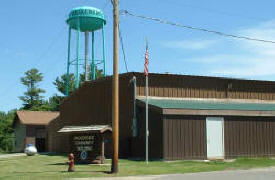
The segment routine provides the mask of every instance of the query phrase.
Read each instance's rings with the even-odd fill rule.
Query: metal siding
[[[112,102],[111,95],[112,79],[110,76],[105,78],[94,81],[87,82],[81,86],[78,90],[74,92],[67,98],[63,102],[60,107],[60,118],[55,124],[51,125],[57,127],[54,129],[59,129],[67,125],[102,125],[107,124],[111,125],[112,119],[112,112],[111,108]],[[129,82],[133,75],[129,74],[126,76],[120,76],[120,90],[119,94],[120,108],[120,157],[128,157],[130,152],[130,144],[129,137],[131,137],[131,131],[132,119],[133,109],[132,111],[133,103],[133,85]],[[59,135],[55,132],[49,131],[49,133],[56,133],[50,138],[52,139],[55,137],[59,137],[56,142],[53,139],[48,146],[53,149],[54,144],[62,144],[62,139],[66,138],[68,140],[67,135]],[[59,152],[64,152],[64,149],[60,146],[54,151]]]
[[[169,97],[183,97],[206,98],[222,98],[245,99],[256,99],[271,100],[275,100],[275,94],[274,90],[275,85],[274,82],[264,81],[245,80],[231,79],[211,77],[193,76],[176,75],[154,74],[149,74],[149,88],[150,96]],[[137,77],[138,95],[143,96],[145,95],[144,90],[144,86],[145,86],[143,74],[134,73]],[[228,90],[228,84],[232,83],[232,88]]]
[[[168,151],[167,147],[168,141],[168,136],[166,136],[164,135],[168,133],[167,131],[167,127],[166,129],[167,125],[167,122],[164,116],[163,118],[163,131],[162,129],[163,135],[163,158],[166,159],[164,158],[168,157]]]
[[[16,123],[14,131],[15,135],[15,143],[14,150],[12,151],[17,152],[23,152],[25,147],[24,140],[26,136],[26,126],[20,123],[19,122],[18,118],[16,116],[17,120],[16,118]]]
[[[275,129],[275,123],[274,118],[262,117],[225,117],[225,154],[226,158],[232,158],[242,156],[266,156],[275,155],[274,143],[275,141],[274,133]]]
[[[195,116],[165,116],[164,123],[164,135],[163,133],[164,139],[164,159],[167,160],[190,159],[206,159],[206,131],[204,130],[206,127],[205,121],[205,117],[199,116],[201,117]]]
[[[162,118],[161,114],[152,110],[150,110],[148,116],[149,114],[149,158],[152,159],[162,159],[163,155],[163,150],[162,125]]]
[[[190,96],[205,98],[224,98],[227,91],[230,98],[240,98],[239,94],[242,92],[247,95],[242,96],[252,99],[257,99],[263,92],[269,92],[271,95],[264,97],[269,100],[275,100],[275,83],[266,81],[252,81],[231,79],[210,77],[176,75],[158,74],[149,74],[150,83],[149,87],[150,91],[150,96],[170,97],[192,97]],[[83,85],[62,102],[60,109],[61,112],[60,119],[48,127],[54,126],[56,130],[66,125],[108,124],[111,124],[111,93],[112,77],[107,77],[94,81],[88,82]],[[144,77],[143,73],[129,73],[120,75],[120,137],[121,141],[120,144],[127,144],[120,149],[121,154],[127,155],[129,152],[128,142],[131,135],[131,131],[133,99],[133,89],[129,82],[134,74],[137,78],[137,96],[144,95]],[[61,137],[56,141],[49,142],[51,147],[53,147],[59,144],[64,144],[63,147],[59,146],[55,149],[58,153],[68,143],[62,143],[66,137]],[[190,140],[180,148],[186,149],[186,151],[177,154],[182,157],[190,156]],[[165,157],[168,153],[166,143],[169,140],[164,136],[163,152]],[[183,134],[184,139],[188,137],[184,134],[191,134],[188,129],[185,131],[180,131],[181,136]],[[54,135],[49,135],[52,140],[59,136],[52,131],[48,131]],[[186,128],[186,120],[180,122],[181,127]],[[200,143],[201,149],[206,149],[206,143]],[[205,133],[205,129],[201,128],[201,133],[200,137],[203,137]],[[232,83],[232,89],[228,90],[228,83]],[[271,149],[275,148],[274,143],[270,144]],[[273,123],[270,125],[272,130],[275,128]],[[203,151],[200,151],[201,157],[205,155]],[[205,124],[200,123],[201,127],[205,127]],[[162,125],[168,125],[165,120]],[[274,138],[275,134],[270,132]],[[172,92],[168,91],[172,87]],[[246,132],[251,135],[251,131]],[[166,133],[167,129],[162,130]],[[249,151],[252,152],[255,148]]]
[[[149,108],[148,116],[149,122],[148,121],[149,135],[149,158],[152,159],[163,159],[163,155],[170,152],[168,152],[164,149],[163,142],[169,140],[165,139],[164,140],[163,134],[162,136],[164,130],[163,127],[163,116],[158,112],[153,109]],[[131,151],[131,155],[134,157],[139,157],[144,158],[145,156],[145,109],[141,107],[138,107],[137,110],[139,112],[137,117],[138,137],[134,138]]]

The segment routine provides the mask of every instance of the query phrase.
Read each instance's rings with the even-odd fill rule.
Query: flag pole
[[[146,65],[145,65],[147,69],[147,72],[145,72],[146,82],[146,87],[145,92],[146,90],[145,94],[146,92],[146,163],[148,166],[148,138],[149,134],[148,127],[148,42],[146,38],[146,47],[145,62]]]
[[[146,163],[148,166],[148,138],[149,134],[148,127],[148,76],[146,76]]]

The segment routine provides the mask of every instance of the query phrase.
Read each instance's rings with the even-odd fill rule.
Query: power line
[[[39,55],[35,64],[33,64],[33,67],[38,66],[39,66],[39,63],[40,65],[42,58],[43,60],[43,56],[44,58],[52,48],[58,41],[60,39],[61,35],[65,29],[63,26],[60,31],[58,33],[56,37],[54,37],[45,51],[43,51],[43,53]],[[15,81],[13,82],[3,91],[0,94],[7,94],[8,90],[9,92],[11,88],[13,90],[13,88],[12,87],[16,85],[17,83],[17,81]],[[51,66],[53,65],[51,64],[50,64]]]
[[[120,25],[120,22],[118,25],[119,33],[120,43],[121,41],[120,45],[121,43],[121,50],[122,48],[123,55],[125,66],[127,72],[128,74],[128,66],[127,65],[125,52],[124,47],[122,36]]]
[[[37,58],[37,61],[35,65],[34,63],[34,66],[38,66],[43,58],[45,58],[49,52],[53,47],[60,39],[62,36],[61,36],[64,32],[66,28],[64,27],[66,26],[62,27],[60,31],[58,32],[57,36],[53,38],[46,50]]]
[[[120,25],[120,21],[118,24],[119,35],[121,47],[123,54],[123,58],[125,66],[127,72],[128,74],[128,64],[127,66],[125,51],[123,42],[121,30]],[[110,0],[111,4],[114,5],[114,4],[113,0]],[[105,8],[107,4],[106,2],[105,6]],[[108,0],[107,1],[108,3]]]
[[[218,35],[228,37],[241,39],[245,39],[245,40],[261,42],[266,43],[270,43],[275,44],[275,41],[262,39],[247,37],[249,36],[242,36],[230,34],[222,32],[211,30],[203,28],[190,26],[177,23],[161,19],[157,18],[149,17],[141,15],[137,15],[130,12],[126,10],[121,10],[120,13],[122,15],[128,15],[130,16],[139,18],[154,21],[159,22],[159,23],[171,25],[184,28],[189,29],[200,31],[201,31]]]
[[[110,2],[110,0],[106,0],[106,1],[102,9],[103,12],[107,6]],[[111,3],[112,5],[112,0]]]
[[[223,15],[231,17],[236,17],[244,19],[257,20],[257,21],[259,20],[266,21],[267,19],[262,17],[248,16],[243,13],[242,14],[238,13],[234,13],[225,11],[212,8],[208,8],[201,6],[195,5],[188,3],[187,3],[180,1],[176,1],[172,3],[182,8],[191,8],[197,10],[204,11],[217,14]],[[172,4],[168,1],[159,0],[158,3],[166,3]]]

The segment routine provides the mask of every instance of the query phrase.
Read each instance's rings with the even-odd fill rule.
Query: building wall
[[[34,125],[27,125],[26,128],[26,136],[29,137],[45,138],[46,138],[46,126]]]
[[[195,98],[216,98],[247,99],[275,100],[275,83],[270,81],[266,81],[244,80],[224,78],[195,76],[181,75],[157,74],[150,74],[149,79],[149,96],[168,97],[175,97],[182,98],[186,97]],[[145,80],[142,74],[136,74],[137,78],[137,94],[141,96],[145,96]]]
[[[35,146],[37,145],[36,144],[35,137],[26,137],[24,140],[24,144],[25,148],[28,144],[31,144]],[[36,148],[37,148],[38,147],[36,147]]]
[[[26,132],[25,147],[27,144],[31,144],[35,145],[39,153],[40,152],[45,152],[47,150],[46,147],[46,125],[26,125]]]
[[[37,125],[25,125],[20,123],[18,119],[17,118],[15,125],[15,130],[14,128],[15,133],[14,152],[23,152],[28,144],[32,144],[36,146],[38,148],[36,145],[36,138],[46,138],[46,131],[45,126]]]
[[[161,113],[153,109],[149,108],[148,119],[150,120],[148,121],[149,137],[148,145],[149,151],[149,158],[152,159],[162,159],[163,157],[163,118]],[[132,156],[134,157],[145,158],[145,149],[146,135],[145,137],[146,131],[146,124],[145,109],[142,107],[138,107],[137,110],[137,127],[138,133],[136,138],[132,138],[131,155]]]
[[[168,160],[191,159],[206,159],[206,117],[200,116],[173,116],[169,115],[164,117],[163,124],[163,159]]]
[[[149,95],[152,96],[164,97],[217,98],[250,99],[275,100],[275,83],[267,81],[252,81],[210,77],[176,75],[158,74],[150,74],[149,79]],[[112,119],[112,77],[105,77],[95,81],[87,82],[74,92],[67,98],[63,102],[60,107],[60,118],[49,125],[48,132],[49,140],[48,144],[49,150],[54,150],[58,152],[63,152],[68,151],[64,147],[68,141],[67,135],[59,135],[56,131],[67,125],[88,125],[107,124],[111,125]],[[145,96],[145,79],[143,73],[128,73],[120,75],[119,94],[120,111],[119,112],[120,122],[119,126],[120,144],[120,157],[130,157],[133,151],[132,125],[133,115],[133,84],[131,80],[134,74],[137,79],[137,96]],[[199,152],[191,156],[190,154],[188,158],[197,156],[204,157],[203,152]],[[164,122],[165,126],[170,127],[170,122],[173,124],[171,119]],[[151,127],[156,128],[150,131],[157,131],[162,127]],[[200,121],[191,121],[195,124]],[[169,129],[165,129],[162,131],[169,131]],[[166,138],[165,142],[169,142]],[[186,155],[182,155],[184,158]],[[188,122],[184,120],[183,122]]]
[[[275,117],[225,117],[224,133],[225,139],[225,154],[226,158],[233,158],[241,156],[275,156]]]
[[[63,127],[62,122],[59,117],[51,121],[47,127],[47,133],[46,150],[50,152],[69,153],[70,149],[69,138],[70,137],[66,134],[59,133],[56,131],[60,130],[61,127]]]
[[[48,147],[50,151],[64,152],[68,151],[59,146],[59,144],[64,143],[60,141],[65,138],[68,143],[68,134],[60,135],[57,131],[63,127],[67,125],[107,125],[111,125],[112,119],[112,88],[112,81],[111,77],[107,77],[94,81],[88,82],[81,86],[78,90],[71,94],[68,98],[64,100],[60,107],[60,119],[55,120],[49,124],[48,130],[48,134],[49,138]],[[119,132],[120,138],[120,156],[125,157],[129,156],[130,142],[133,113],[133,86],[130,81],[133,76],[120,76],[120,89],[119,93],[120,109],[119,113],[120,121],[120,128]]]
[[[17,122],[16,122],[14,131],[15,135],[14,150],[12,151],[17,152],[23,152],[25,147],[25,143],[26,131],[26,126],[22,124],[17,120]]]
[[[275,156],[275,117],[262,117],[230,116],[224,116],[224,146],[225,158],[247,157],[268,156]],[[190,159],[207,159],[206,128],[206,116],[173,116],[169,115],[164,117],[163,124],[163,154],[164,152],[163,159],[167,160]]]

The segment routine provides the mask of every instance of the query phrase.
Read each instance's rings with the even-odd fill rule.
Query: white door
[[[207,117],[206,120],[206,125],[207,143],[207,158],[210,159],[219,159],[224,158],[224,134],[223,129],[224,121],[223,117]]]

